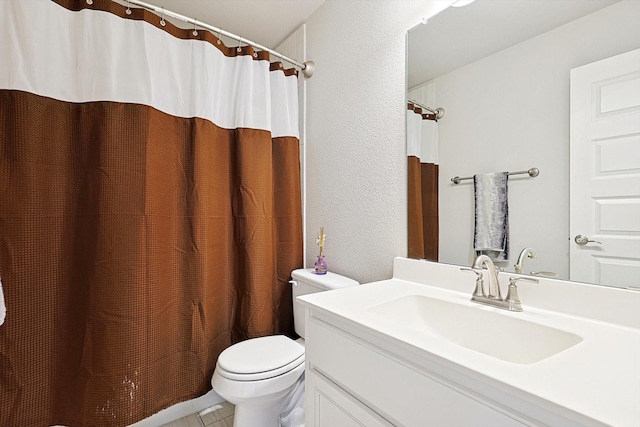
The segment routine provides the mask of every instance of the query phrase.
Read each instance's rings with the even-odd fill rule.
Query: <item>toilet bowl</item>
[[[294,386],[304,371],[304,346],[282,335],[277,335],[246,340],[230,347],[220,354],[212,380],[212,386],[219,395],[235,405],[234,426],[250,426],[261,427],[278,426],[280,413],[290,389]]]
[[[233,345],[223,351],[219,356],[212,379],[213,388],[222,398],[235,405],[234,427],[278,427],[280,423],[280,415],[295,388],[303,380],[302,375],[304,371],[304,336],[305,332],[304,315],[304,306],[295,300],[297,296],[323,291],[358,285],[356,281],[337,274],[315,275],[312,269],[299,269],[292,272],[292,287],[295,331],[302,337],[295,341],[283,335],[278,335],[249,339]]]

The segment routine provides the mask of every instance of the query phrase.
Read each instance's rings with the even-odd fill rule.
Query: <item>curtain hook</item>
[[[131,15],[132,13],[131,8],[130,10],[130,5],[129,0],[127,0],[127,6],[126,13],[127,15]]]
[[[93,0],[86,0],[86,2],[88,5],[92,5],[93,4]]]
[[[237,48],[237,52],[240,53],[242,52],[242,38],[238,38],[239,44]]]
[[[160,24],[163,28],[166,24],[166,23],[164,19],[164,8],[163,6],[162,11],[160,23]]]
[[[194,17],[194,21],[193,23],[194,25],[192,34],[197,37],[198,36],[198,32],[196,26],[196,20]]]
[[[218,29],[218,37],[217,44],[220,45],[222,44],[221,37],[221,31],[222,30]]]

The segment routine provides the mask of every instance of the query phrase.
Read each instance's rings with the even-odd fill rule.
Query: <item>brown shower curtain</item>
[[[422,109],[409,102],[407,126],[414,126],[418,128],[413,130],[408,129],[407,136],[408,140],[415,138],[414,145],[417,149],[408,148],[408,257],[433,261],[438,261],[439,230],[438,207],[438,164],[432,160],[432,156],[425,156],[424,130],[422,124],[423,120],[437,121],[434,114],[423,113]],[[412,145],[410,140],[407,145]]]
[[[177,402],[199,396],[210,390],[210,380],[218,354],[231,344],[247,338],[279,333],[293,335],[289,272],[302,265],[302,237],[299,168],[299,142],[297,136],[275,136],[268,130],[245,127],[223,128],[204,118],[174,116],[148,105],[108,101],[72,102],[3,86],[0,91],[0,269],[7,309],[6,323],[0,327],[0,426],[127,426]],[[92,9],[114,9],[122,17],[126,8],[96,0]],[[77,14],[54,3],[44,6],[62,9],[61,14]],[[99,18],[110,13],[91,11]],[[167,24],[172,33],[181,32]]]

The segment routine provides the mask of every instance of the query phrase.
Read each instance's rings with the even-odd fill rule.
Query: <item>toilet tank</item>
[[[293,311],[295,332],[303,338],[305,337],[305,310],[304,305],[295,299],[299,296],[324,291],[360,285],[357,281],[335,273],[329,272],[323,275],[314,274],[314,269],[298,269],[291,272],[292,278]]]

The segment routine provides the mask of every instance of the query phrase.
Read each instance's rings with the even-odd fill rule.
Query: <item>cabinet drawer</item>
[[[422,427],[433,425],[441,427],[452,426],[521,426],[524,425],[513,418],[479,402],[475,397],[464,394],[446,382],[434,377],[427,372],[405,362],[360,339],[316,318],[308,316],[306,332],[306,355],[308,372],[312,375],[320,374],[353,396],[394,425]]]

